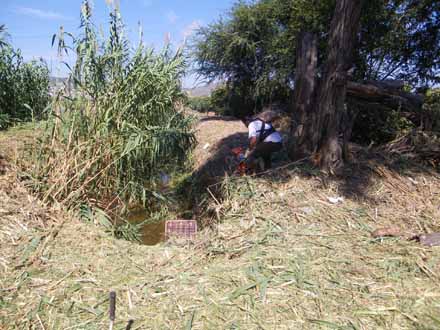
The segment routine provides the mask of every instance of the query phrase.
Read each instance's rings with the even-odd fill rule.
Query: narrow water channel
[[[159,244],[165,240],[165,221],[160,221],[158,222],[148,223],[142,226],[142,231],[141,240],[143,244],[151,246]],[[147,217],[147,213],[144,211],[136,211],[138,212],[133,212],[128,216],[128,221],[133,224],[138,224],[144,221]]]

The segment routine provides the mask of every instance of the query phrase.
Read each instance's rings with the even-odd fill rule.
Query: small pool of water
[[[156,222],[145,224],[142,228],[142,232],[141,241],[143,244],[151,246],[159,244],[165,240],[165,221]],[[147,217],[146,211],[138,211],[136,212],[132,212],[128,217],[128,221],[134,224],[138,224],[144,221]]]

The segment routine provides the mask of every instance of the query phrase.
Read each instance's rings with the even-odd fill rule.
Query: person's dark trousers
[[[257,145],[249,154],[245,163],[251,167],[254,167],[257,159],[262,158],[264,162],[264,170],[269,170],[272,166],[272,154],[281,150],[282,148],[282,143],[266,142],[262,142],[257,144]]]

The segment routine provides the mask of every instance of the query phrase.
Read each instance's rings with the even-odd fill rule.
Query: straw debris
[[[143,246],[112,238],[93,225],[84,223],[58,210],[47,208],[28,194],[12,171],[0,177],[0,329],[103,329],[108,327],[109,290],[117,293],[117,313],[114,329],[123,329],[131,319],[132,329],[438,329],[440,324],[439,299],[440,249],[423,246],[418,242],[384,237],[371,238],[371,232],[379,228],[396,226],[403,232],[422,234],[440,231],[438,200],[440,193],[440,179],[436,173],[406,164],[404,170],[399,170],[374,158],[357,165],[365,176],[360,178],[355,167],[352,175],[335,179],[325,177],[305,165],[285,165],[280,169],[257,178],[227,176],[222,183],[222,199],[208,200],[219,210],[220,222],[212,229],[203,230],[193,243],[177,246],[167,243],[152,247]],[[344,203],[332,204],[328,202],[328,196],[344,196]]]

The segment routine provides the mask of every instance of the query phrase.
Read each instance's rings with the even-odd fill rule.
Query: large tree
[[[325,63],[322,80],[317,97],[316,115],[316,130],[312,135],[314,146],[317,150],[320,167],[326,170],[333,171],[341,167],[343,163],[343,155],[344,143],[349,142],[345,139],[339,140],[340,134],[344,134],[343,129],[343,116],[346,110],[345,106],[347,89],[348,71],[351,67],[354,48],[357,42],[357,32],[359,28],[360,18],[363,0],[337,0],[329,35],[328,56]]]
[[[375,80],[394,79],[403,80],[414,86],[434,85],[440,83],[440,1],[436,0],[370,0],[365,3],[362,19],[362,25],[360,33],[358,50],[355,54],[355,62],[358,69],[358,78]]]
[[[295,104],[295,119],[292,128],[292,137],[288,152],[293,159],[307,156],[316,155],[315,159],[322,168],[331,171],[337,170],[343,163],[345,146],[349,139],[339,139],[348,133],[345,128],[347,109],[345,105],[347,91],[348,71],[352,67],[354,48],[358,41],[357,34],[359,28],[362,0],[337,0],[330,29],[327,55],[322,72],[322,77],[319,81],[317,70],[318,55],[317,42],[317,35],[311,32],[304,32],[299,35],[299,43],[296,57],[297,61],[294,100]]]
[[[296,51],[300,31],[308,31],[316,33],[318,54],[318,71],[322,72],[329,36],[328,32],[335,6],[335,0],[262,0],[254,2],[239,1],[227,15],[215,22],[199,30],[194,41],[193,55],[195,59],[197,72],[207,79],[223,79],[236,89],[242,90],[255,100],[258,95],[270,100],[272,95],[282,94],[279,90],[291,88],[295,79]],[[354,79],[359,80],[403,79],[414,86],[423,85],[433,85],[440,82],[439,72],[440,68],[440,0],[370,0],[365,3],[360,20],[362,28],[359,32],[359,42],[354,55]]]
[[[226,81],[232,93],[242,98],[245,104],[255,103],[247,109],[252,110],[258,101],[265,102],[271,102],[281,98],[286,98],[291,89],[293,83],[295,67],[295,53],[297,33],[304,24],[316,31],[324,30],[324,25],[329,25],[331,14],[333,10],[332,0],[315,1],[315,3],[308,1],[264,0],[256,2],[248,3],[241,1],[232,7],[228,15],[205,27],[200,28],[194,40],[193,54],[196,64],[196,70],[200,75],[208,80],[220,79]]]

